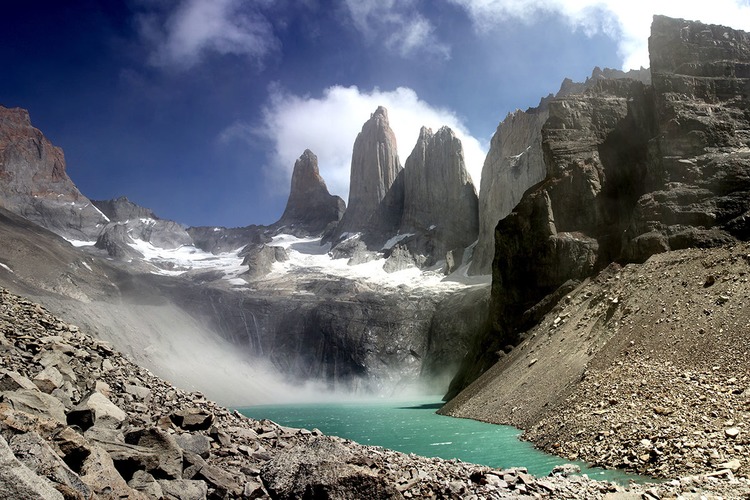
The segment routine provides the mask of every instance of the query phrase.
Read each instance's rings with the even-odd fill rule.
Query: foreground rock
[[[606,495],[624,494],[622,487],[560,472],[549,478],[534,478],[523,469],[499,470],[452,460],[419,457],[368,446],[306,430],[286,428],[266,420],[254,421],[206,400],[200,393],[185,393],[130,362],[105,343],[89,337],[33,303],[0,290],[0,358],[4,391],[0,392],[0,493],[7,498],[310,498],[590,498],[619,498]],[[57,404],[40,405],[32,412],[13,404],[13,395],[21,391],[33,391],[31,379],[45,367],[54,363],[64,378],[62,387],[53,392]],[[688,487],[701,491],[739,491],[722,477],[693,479]],[[679,481],[674,484],[630,488],[634,491],[653,491],[655,495],[672,495],[687,490]],[[55,406],[62,405],[68,419],[75,418],[75,426],[61,419]],[[79,418],[82,407],[94,408],[85,425]]]

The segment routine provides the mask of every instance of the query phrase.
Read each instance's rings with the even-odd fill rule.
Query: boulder
[[[103,394],[95,390],[85,396],[68,414],[67,419],[69,424],[74,425],[78,425],[85,430],[92,425],[113,428],[119,427],[127,418],[127,414],[113,403]]]
[[[56,389],[62,387],[64,382],[63,377],[59,370],[53,366],[49,366],[36,375],[33,380],[34,385],[41,391],[48,394],[52,393]]]
[[[170,415],[170,418],[175,425],[183,429],[189,431],[208,430],[213,424],[215,418],[213,414],[205,410],[198,408],[188,408],[190,409],[181,410]]]
[[[208,492],[207,486],[204,481],[179,479],[180,480],[167,480],[161,479],[156,481],[161,488],[164,500],[205,500]]]
[[[24,498],[46,500],[64,500],[63,495],[55,489],[49,480],[35,473],[15,457],[13,452],[4,438],[0,435],[0,497],[10,499],[16,498],[20,499]]]
[[[14,410],[20,411],[52,419],[64,423],[66,422],[65,408],[62,402],[58,399],[50,395],[44,393],[35,388],[33,389],[20,389],[13,391],[7,391],[0,393],[2,399],[8,402]]]
[[[211,440],[209,437],[202,434],[185,433],[175,435],[175,440],[182,450],[194,453],[205,459],[209,457],[211,449]]]

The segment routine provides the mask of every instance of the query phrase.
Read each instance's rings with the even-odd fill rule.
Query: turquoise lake
[[[539,476],[547,476],[554,466],[571,462],[535,449],[530,443],[519,440],[520,431],[513,427],[488,424],[472,420],[441,416],[434,413],[442,404],[433,399],[402,401],[379,401],[286,405],[271,405],[237,408],[242,414],[255,419],[268,419],[285,426],[311,429],[316,428],[327,434],[340,436],[357,442],[430,457],[455,458],[465,461],[499,468],[526,467],[530,473]],[[616,471],[591,468],[580,462],[575,462],[591,479],[603,479],[625,483],[632,479],[642,483],[645,478]]]

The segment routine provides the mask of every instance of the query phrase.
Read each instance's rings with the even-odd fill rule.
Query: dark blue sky
[[[101,199],[124,195],[160,215],[186,224],[235,226],[276,221],[284,208],[293,160],[307,147],[318,153],[322,173],[343,178],[341,155],[351,154],[349,135],[355,134],[380,98],[388,108],[398,87],[410,89],[420,105],[407,98],[401,112],[426,116],[425,107],[450,117],[485,148],[497,125],[509,111],[536,105],[541,97],[557,90],[563,78],[584,79],[595,66],[621,67],[628,53],[617,54],[624,29],[601,24],[589,25],[553,10],[534,10],[532,15],[498,11],[495,18],[472,8],[469,0],[335,1],[295,0],[99,0],[63,1],[13,0],[4,3],[0,24],[0,105],[29,109],[33,124],[65,151],[69,175],[88,198]],[[331,180],[329,186],[346,200],[344,181]],[[403,164],[413,144],[399,144]],[[351,122],[341,117],[350,111],[355,115]]]

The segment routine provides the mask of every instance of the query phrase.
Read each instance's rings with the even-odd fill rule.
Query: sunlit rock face
[[[28,111],[18,108],[6,108],[0,105],[0,206],[19,214],[61,235],[75,239],[86,240],[95,239],[106,219],[77,188],[67,175],[63,151],[54,145],[37,129],[31,125]]]
[[[404,181],[404,194],[403,213],[399,233],[422,233],[430,236],[431,245],[423,249],[425,253],[445,258],[447,252],[455,248],[464,248],[472,244],[476,239],[478,231],[478,202],[475,187],[465,167],[462,146],[460,141],[449,127],[443,127],[433,134],[431,130],[423,127],[416,145],[407,160],[403,171]]]
[[[569,280],[582,280],[613,262],[641,262],[656,253],[682,248],[715,246],[750,237],[750,95],[750,41],[749,34],[719,26],[655,16],[649,45],[652,64],[652,86],[633,79],[601,80],[585,92],[550,100],[549,117],[542,128],[542,146],[547,173],[545,180],[528,190],[512,213],[497,223],[489,334],[466,363],[453,388],[457,390],[490,366],[500,348],[518,343],[523,334],[525,313]]]
[[[306,150],[295,163],[292,176],[290,193],[285,210],[279,221],[273,224],[281,230],[290,234],[307,235],[319,235],[332,223],[338,222],[344,214],[345,204],[341,198],[330,194],[325,183],[319,172],[317,156],[311,150]]]
[[[337,237],[346,233],[360,232],[372,224],[377,224],[372,218],[377,215],[380,205],[402,168],[398,158],[396,137],[389,125],[387,110],[380,105],[363,126],[354,143],[352,156],[350,188],[348,205],[336,231]]]

